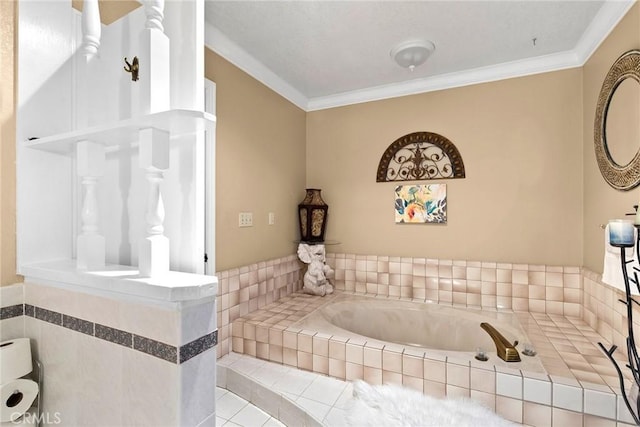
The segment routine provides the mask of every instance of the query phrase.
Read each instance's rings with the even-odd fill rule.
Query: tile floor
[[[263,425],[280,425],[278,419],[285,425],[297,426],[308,425],[341,426],[345,425],[346,412],[345,408],[352,396],[352,383],[311,372],[304,371],[243,355],[231,353],[218,360],[218,383],[220,392],[217,398],[217,407],[218,425],[231,426],[238,424],[246,426]],[[254,403],[260,401],[260,406],[272,414],[262,412],[260,416],[256,410],[246,408],[253,406],[242,398]],[[266,399],[260,393],[261,386],[274,393]],[[231,392],[239,394],[240,398]]]
[[[231,427],[237,426],[250,427],[284,427],[284,424],[255,406],[240,397],[225,389],[218,387],[216,389],[216,427],[226,426]]]

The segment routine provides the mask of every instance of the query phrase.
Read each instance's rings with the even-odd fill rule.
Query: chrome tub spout
[[[518,352],[515,346],[519,343],[516,341],[512,344],[491,325],[488,323],[484,322],[480,324],[481,328],[485,330],[489,335],[494,342],[496,349],[498,357],[507,362],[518,362],[521,360]]]

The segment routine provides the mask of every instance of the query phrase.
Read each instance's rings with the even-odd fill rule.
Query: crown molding
[[[235,43],[228,38],[214,26],[207,22],[205,24],[205,46],[224,58],[228,61],[248,74],[300,108],[306,111],[308,100],[305,96],[296,89],[281,78]]]
[[[583,66],[584,64],[634,4],[636,0],[614,0],[605,2],[594,19],[585,31],[573,50],[532,58],[468,70],[357,90],[309,99],[229,39],[210,23],[206,23],[205,38],[205,45],[218,54],[305,111],[313,111],[428,92],[472,85]]]
[[[590,57],[616,26],[634,4],[636,0],[618,0],[616,1],[606,1],[602,6],[594,19],[587,28],[578,42],[574,50],[582,66]]]
[[[490,66],[457,72],[437,75],[403,82],[346,92],[329,96],[310,99],[306,111],[312,111],[392,98],[454,88],[541,73],[571,68],[579,66],[576,55],[571,51],[518,61],[498,64]]]

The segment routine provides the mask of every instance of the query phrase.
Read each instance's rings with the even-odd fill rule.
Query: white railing
[[[142,276],[157,277],[169,272],[169,240],[164,234],[164,208],[161,190],[163,174],[169,167],[169,149],[170,133],[165,130],[141,125],[138,132],[139,152],[139,166],[144,169],[148,187],[147,205],[145,216],[145,234],[140,240],[138,246],[138,268]],[[138,56],[140,67],[144,67],[144,76],[138,81],[131,82],[134,107],[133,116],[140,117],[170,109],[169,40],[164,33],[164,0],[143,0],[146,17],[145,26],[141,31]],[[105,266],[105,242],[98,230],[98,198],[96,194],[96,184],[104,169],[105,155],[104,145],[89,140],[77,141],[76,149],[77,157],[77,174],[80,178],[83,198],[80,209],[80,233],[77,237],[77,268],[87,270],[94,270]],[[86,113],[89,102],[88,67],[91,60],[98,55],[101,33],[100,13],[97,0],[84,0],[81,22],[82,31],[81,58],[77,73],[76,122],[77,128],[85,128],[88,124]]]

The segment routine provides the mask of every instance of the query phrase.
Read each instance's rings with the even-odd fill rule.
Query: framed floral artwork
[[[447,223],[446,194],[446,184],[429,184],[427,185],[403,185],[395,187],[395,223]]]

